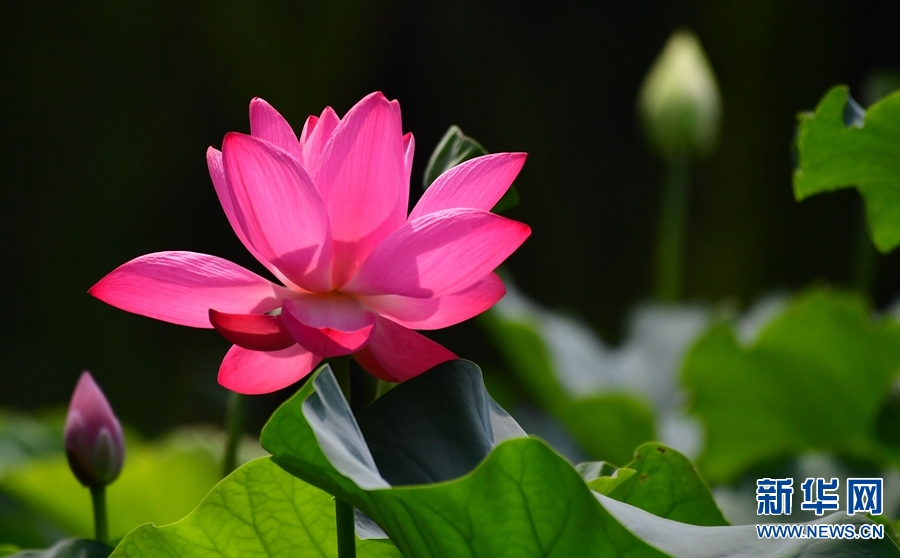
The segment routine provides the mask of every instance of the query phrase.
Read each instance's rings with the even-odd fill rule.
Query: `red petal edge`
[[[291,346],[296,342],[285,327],[280,317],[261,314],[228,314],[209,309],[209,319],[214,328],[226,339],[232,343],[246,349],[260,351],[277,351]]]

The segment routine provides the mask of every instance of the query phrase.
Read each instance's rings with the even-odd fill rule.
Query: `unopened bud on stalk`
[[[645,132],[652,148],[666,159],[691,158],[703,157],[711,152],[717,140],[721,117],[721,98],[715,76],[707,58],[696,36],[691,31],[678,31],[672,35],[645,78],[639,94],[639,110]]]
[[[66,452],[71,469],[77,478],[83,485],[93,488],[105,486],[116,479],[123,465],[125,448],[123,432],[120,425],[104,395],[88,372],[83,372],[73,394],[66,419],[64,439]]]

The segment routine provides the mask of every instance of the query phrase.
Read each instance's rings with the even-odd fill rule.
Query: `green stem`
[[[353,506],[335,497],[335,504],[337,535],[337,549],[339,558],[356,558],[355,514]]]
[[[335,517],[336,525],[338,558],[356,558],[355,512],[352,505],[335,496]],[[340,386],[349,407],[351,403],[351,390],[350,357],[338,357],[329,360],[329,364]]]
[[[106,493],[105,486],[99,486],[97,487],[91,487],[90,490],[92,501],[94,517],[95,533],[95,540],[104,544],[108,544],[108,519],[106,505]]]
[[[351,403],[351,388],[350,365],[350,356],[332,358],[328,360],[329,365],[346,399],[349,407]]]
[[[657,241],[655,297],[661,301],[671,302],[679,299],[683,295],[684,273],[685,231],[689,182],[689,165],[686,158],[667,160],[666,165],[665,176]]]
[[[223,463],[222,472],[223,478],[235,470],[237,466],[237,454],[243,430],[243,418],[244,396],[235,392],[230,392],[226,408],[226,417],[225,424],[227,439],[223,459]]]

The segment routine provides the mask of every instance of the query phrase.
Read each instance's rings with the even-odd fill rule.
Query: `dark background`
[[[795,203],[792,197],[790,147],[797,111],[811,109],[831,85],[847,82],[857,99],[873,70],[900,68],[900,2],[758,1],[459,2],[131,1],[84,2],[4,1],[0,7],[0,99],[3,107],[0,289],[4,322],[0,332],[0,405],[26,408],[65,403],[82,368],[92,370],[123,420],[151,434],[178,423],[220,419],[225,392],[215,384],[216,369],[229,344],[213,332],[179,327],[124,313],[89,297],[87,289],[116,266],[146,252],[180,249],[219,255],[262,272],[233,234],[217,202],[205,165],[205,150],[231,130],[248,131],[247,106],[253,95],[267,99],[299,129],[306,116],[330,104],[341,114],[373,89],[401,101],[405,129],[416,134],[415,189],[432,149],[449,124],[457,124],[492,151],[527,151],[531,155],[517,183],[523,203],[508,215],[532,225],[533,235],[507,265],[520,288],[543,304],[570,311],[593,324],[606,339],[617,340],[626,310],[650,293],[661,165],[644,147],[635,114],[635,96],[645,72],[673,29],[687,25],[697,32],[716,71],[723,94],[724,118],[719,149],[695,169],[689,217],[687,292],[689,299],[742,306],[771,289],[797,289],[812,282],[849,283],[860,229],[861,202],[852,190]],[[466,325],[436,334],[452,351],[475,360],[493,358],[476,326]],[[871,296],[883,306],[900,290],[900,259],[882,258]],[[278,395],[255,398],[256,428]]]

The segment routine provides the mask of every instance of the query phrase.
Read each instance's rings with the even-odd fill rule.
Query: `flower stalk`
[[[108,523],[108,516],[106,502],[106,486],[95,486],[90,488],[93,510],[95,530],[95,540],[104,544],[108,544],[109,540]]]
[[[355,513],[352,505],[335,497],[335,504],[337,535],[337,549],[339,558],[356,558],[355,521]]]
[[[335,515],[337,539],[338,558],[356,558],[355,514],[353,506],[335,496]],[[329,364],[336,378],[349,407],[351,406],[351,374],[349,357],[330,358]]]
[[[689,164],[685,158],[667,159],[657,240],[655,292],[655,296],[659,301],[670,302],[676,301],[683,295],[686,225],[687,217],[689,182]]]
[[[225,427],[227,436],[225,450],[223,456],[223,478],[227,476],[237,468],[237,455],[243,430],[243,410],[245,397],[241,394],[233,391],[229,393],[226,409]]]

